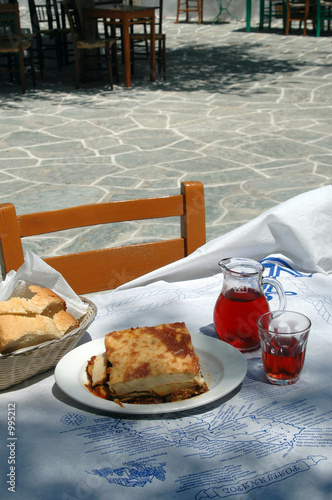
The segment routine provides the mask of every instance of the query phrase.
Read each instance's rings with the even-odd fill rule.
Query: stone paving
[[[148,81],[148,63],[141,65],[135,73],[131,90],[123,87],[123,77],[111,92],[106,81],[86,84],[79,90],[74,89],[74,70],[72,64],[59,75],[48,69],[43,82],[39,77],[35,90],[28,79],[26,95],[21,95],[19,87],[0,78],[0,201],[15,203],[18,213],[23,213],[104,201],[177,193],[182,180],[201,180],[205,185],[207,240],[232,230],[279,203],[303,192],[329,184],[332,178],[332,36],[316,38],[309,29],[309,36],[304,37],[296,29],[286,38],[277,26],[269,31],[259,31],[255,25],[251,33],[246,33],[244,22],[175,24],[173,19],[165,19],[164,27],[167,37],[167,80],[158,77],[154,84]],[[92,229],[32,239],[27,245],[38,254],[58,254],[64,251],[88,249],[100,244],[117,245],[176,234],[173,220],[156,224],[147,221],[141,229],[135,223],[103,229],[98,236]]]

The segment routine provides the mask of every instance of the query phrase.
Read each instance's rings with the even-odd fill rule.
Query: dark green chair
[[[259,29],[264,29],[264,25],[266,20],[267,20],[269,30],[271,28],[272,20],[274,18],[278,19],[282,19],[284,16],[284,9],[282,0],[260,0],[260,18]]]
[[[320,3],[320,8],[317,12],[316,23],[317,23],[316,34],[319,37],[321,33],[325,31],[325,24],[327,20],[327,31],[330,31],[331,27],[332,15],[332,0],[321,0]]]

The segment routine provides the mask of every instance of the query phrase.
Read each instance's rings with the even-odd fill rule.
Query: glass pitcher
[[[269,311],[268,303],[263,291],[263,284],[269,284],[276,288],[279,299],[279,306],[274,309],[285,310],[286,300],[284,291],[280,283],[273,278],[262,276],[265,267],[257,261],[245,258],[228,258],[222,260],[218,263],[223,273],[223,283],[221,292],[217,300],[214,310],[214,323],[217,333],[222,340],[232,345],[243,352],[257,349],[260,345],[256,322],[259,316]]]

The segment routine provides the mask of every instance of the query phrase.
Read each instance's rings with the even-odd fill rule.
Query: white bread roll
[[[51,290],[47,288],[43,288],[35,285],[29,287],[30,291],[35,294],[32,298],[13,297],[9,300],[0,302],[0,315],[12,314],[16,315],[35,316],[38,314],[51,317],[57,312],[66,308],[66,304],[64,300]]]
[[[7,301],[0,302],[0,354],[6,354],[24,348],[37,345],[46,341],[60,338],[74,329],[79,327],[79,323],[71,314],[66,311],[66,302],[50,289],[37,286],[30,286],[29,289],[34,295],[30,298],[13,297]]]
[[[53,321],[56,327],[59,332],[62,332],[62,336],[63,334],[68,333],[74,329],[79,327],[79,323],[78,322],[71,314],[64,310],[62,310],[58,312],[53,316]]]
[[[58,330],[53,320],[48,317],[40,315],[33,317],[28,317],[13,315],[4,315],[0,317],[0,352],[3,354],[15,351],[19,349],[39,344],[46,341],[62,337],[63,333]]]

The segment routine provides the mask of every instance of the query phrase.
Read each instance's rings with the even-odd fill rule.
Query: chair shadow
[[[167,57],[168,65],[168,77],[163,86],[173,91],[180,91],[191,92],[201,91],[224,94],[235,88],[239,91],[248,89],[248,85],[258,82],[267,77],[275,77],[279,75],[290,74],[304,69],[305,64],[303,61],[281,60],[278,56],[274,56],[264,50],[265,42],[252,44],[237,43],[227,46],[212,47],[208,45],[200,45],[190,46],[168,51]]]
[[[167,76],[165,81],[156,73],[156,82],[152,84],[149,80],[148,69],[148,61],[139,61],[132,76],[132,89],[137,88],[152,92],[161,90],[175,92],[202,92],[224,94],[231,91],[244,92],[248,90],[248,86],[261,81],[265,78],[276,78],[281,75],[285,75],[304,70],[306,63],[302,60],[281,59],[278,50],[274,54],[266,50],[266,41],[254,43],[235,42],[230,45],[213,46],[209,44],[198,43],[176,48],[167,48]],[[30,98],[49,99],[48,93],[54,94],[66,92],[75,95],[89,96],[108,90],[107,80],[92,81],[78,89],[74,88],[74,68],[73,63],[58,73],[53,68],[46,72],[44,80],[38,79],[36,89],[27,86],[27,94]],[[2,89],[0,100],[9,105],[7,100],[10,96],[17,101],[21,101],[20,89],[15,86],[9,86]],[[120,83],[116,83],[112,92],[127,91],[123,84],[123,75],[120,74]],[[86,104],[83,98],[82,102],[74,101],[77,106]]]

